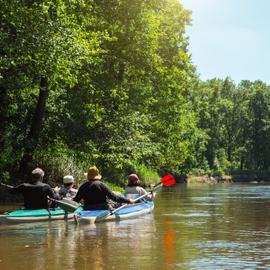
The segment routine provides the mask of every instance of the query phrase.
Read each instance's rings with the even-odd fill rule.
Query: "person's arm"
[[[110,198],[112,200],[116,202],[127,203],[132,203],[132,200],[124,198],[125,197],[119,196],[113,192],[103,183],[102,182],[100,186],[101,188],[104,192],[105,192],[106,196]]]
[[[73,200],[79,203],[82,199],[83,190],[83,186],[81,186],[78,190],[75,197],[74,196]]]
[[[12,194],[18,194],[23,192],[24,186],[25,185],[21,184],[17,186],[9,189],[8,192]]]
[[[152,201],[154,198],[154,194],[152,193],[148,195],[144,198],[148,201]],[[139,186],[140,196],[144,195],[148,193],[144,188],[140,187]]]
[[[67,193],[67,190],[65,188],[61,187],[58,192],[59,195],[62,200],[66,195]]]
[[[144,188],[141,187],[137,187],[139,188],[139,192],[140,196],[148,193],[147,192]]]
[[[47,197],[48,196],[53,199],[59,200],[60,198],[60,197],[53,189],[53,188],[48,185],[47,193]]]

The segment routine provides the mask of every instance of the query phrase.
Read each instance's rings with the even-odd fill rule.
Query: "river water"
[[[76,225],[72,222],[57,221],[15,225],[0,225],[0,270],[30,269],[89,269],[93,270],[106,269],[162,269],[255,269],[270,269],[270,185],[244,184],[186,185],[182,183],[171,187],[165,188],[156,196],[154,213],[140,218],[118,222],[110,222],[94,225]]]

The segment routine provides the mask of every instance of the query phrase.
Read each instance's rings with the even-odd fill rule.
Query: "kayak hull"
[[[75,214],[75,219],[76,219],[78,223],[95,223],[99,222],[116,221],[135,218],[149,213],[153,211],[154,207],[154,203],[151,201],[147,202],[138,203],[133,205],[128,205],[125,207],[116,212],[115,214],[109,215],[107,217],[100,219],[96,219],[97,216],[104,213],[109,213],[109,210],[86,210],[76,213]]]
[[[43,221],[60,220],[64,220],[72,218],[74,218],[74,213],[65,213],[65,211],[61,209],[55,208],[57,209],[43,209],[29,210],[23,209],[17,210],[7,213],[0,215],[0,223],[23,223],[34,222]]]

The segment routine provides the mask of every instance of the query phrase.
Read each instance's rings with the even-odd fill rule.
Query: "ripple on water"
[[[222,201],[223,199],[223,197],[193,197],[192,200],[195,201],[204,201],[204,202],[216,200],[214,201]]]
[[[260,269],[267,269],[263,267],[266,265],[261,262],[259,262],[253,261],[248,259],[250,258],[234,258],[223,256],[216,256],[213,261],[213,258],[204,258],[192,260],[188,262],[184,263],[178,263],[177,262],[176,267],[185,267],[192,270],[199,269],[215,270],[220,269],[224,270],[239,269],[251,270]],[[243,265],[245,265],[244,269]]]
[[[174,223],[177,224],[182,224],[186,226],[195,226],[207,224],[207,221],[178,221]]]
[[[174,217],[172,216],[179,217],[202,217],[219,216],[223,214],[211,214],[207,211],[195,211],[197,212],[185,213],[179,213],[173,212],[175,213],[165,213],[161,215],[164,216],[170,216]]]
[[[258,252],[258,242],[247,242],[245,243],[237,241],[217,240],[215,241],[194,241],[190,244],[195,247],[200,251],[200,255],[195,258],[190,258],[188,262],[182,263],[177,263],[176,266],[179,267],[186,267],[189,269],[230,269],[269,269],[269,256],[264,254],[269,254],[269,249],[262,251],[262,249]],[[255,257],[259,258],[254,260],[254,253],[256,253]]]
[[[194,202],[196,203],[190,202],[192,203],[184,203],[181,205],[188,206],[221,206],[224,204],[222,203],[213,202],[205,203],[198,203]]]

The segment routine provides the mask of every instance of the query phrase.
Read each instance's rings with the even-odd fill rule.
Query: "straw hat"
[[[74,183],[74,177],[71,175],[67,175],[63,177],[63,183],[65,184],[69,184]]]
[[[90,168],[89,166],[88,172],[84,174],[86,175],[88,180],[100,180],[102,177],[99,172],[99,171],[96,166],[91,166]]]

